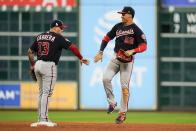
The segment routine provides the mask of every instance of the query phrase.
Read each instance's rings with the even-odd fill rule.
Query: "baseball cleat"
[[[108,114],[112,113],[117,105],[117,103],[113,104],[109,104],[109,106],[107,112]]]
[[[53,127],[57,126],[57,123],[49,122],[44,122],[46,121],[41,122],[43,121],[39,122],[33,123],[29,126],[34,127]]]
[[[38,123],[39,122],[34,122],[36,123],[32,123],[31,122],[30,127],[37,127]]]
[[[126,119],[126,113],[125,112],[121,112],[120,114],[119,112],[119,115],[116,119],[115,123],[118,124],[119,124],[123,123]]]

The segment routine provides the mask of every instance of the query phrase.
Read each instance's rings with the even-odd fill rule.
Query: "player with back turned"
[[[131,7],[124,7],[122,11],[117,12],[121,14],[122,22],[116,24],[105,36],[102,41],[99,52],[96,55],[94,59],[95,62],[102,60],[103,52],[109,41],[115,38],[115,45],[114,49],[115,57],[111,59],[103,75],[103,83],[109,105],[107,113],[112,113],[117,105],[117,103],[114,96],[111,82],[114,76],[119,72],[120,74],[120,80],[122,92],[121,98],[120,109],[119,114],[115,121],[118,124],[122,123],[125,121],[126,117],[126,113],[128,109],[129,95],[130,91],[129,90],[129,86],[134,60],[134,55],[138,53],[144,52],[147,48],[147,42],[145,36],[143,32],[133,21],[133,20],[135,13],[134,9]]]
[[[51,23],[50,30],[37,36],[34,42],[31,46],[28,51],[28,55],[31,66],[30,65],[31,72],[35,72],[36,78],[38,82],[39,86],[39,92],[38,113],[38,122],[34,123],[31,124],[32,127],[41,126],[56,126],[57,124],[50,121],[48,117],[48,109],[49,99],[53,93],[54,86],[56,82],[57,76],[57,66],[61,55],[62,49],[67,49],[71,51],[77,56],[80,61],[81,65],[83,63],[87,65],[90,64],[88,60],[83,58],[78,49],[75,45],[67,39],[66,39],[59,33],[62,33],[65,27],[65,26],[62,21],[58,20],[55,20]],[[37,54],[37,60],[35,63],[34,58],[34,54]]]

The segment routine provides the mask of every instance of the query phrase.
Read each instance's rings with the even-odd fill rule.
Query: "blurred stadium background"
[[[60,110],[85,110],[89,109],[102,110],[107,108],[105,93],[101,81],[103,71],[111,55],[114,41],[110,42],[104,54],[104,59],[102,63],[94,64],[93,58],[99,48],[100,41],[104,35],[115,23],[120,22],[120,16],[116,12],[120,10],[125,6],[132,6],[136,12],[135,21],[142,29],[146,35],[148,43],[148,48],[147,52],[141,54],[137,54],[133,73],[131,81],[131,92],[129,106],[129,110],[176,111],[196,111],[196,16],[196,0],[190,0],[119,0],[26,0],[0,0],[0,109],[36,109],[37,103],[38,89],[36,83],[33,83],[28,73],[29,65],[27,55],[27,51],[37,34],[48,30],[50,24],[53,19],[60,19],[68,26],[63,35],[78,45],[83,55],[91,60],[90,66],[80,66],[76,57],[74,57],[70,51],[63,51],[63,55],[58,66],[58,77],[51,103],[49,109]],[[119,75],[113,81],[116,98],[120,102],[120,95]]]

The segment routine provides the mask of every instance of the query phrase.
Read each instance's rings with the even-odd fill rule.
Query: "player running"
[[[65,28],[65,26],[62,21],[58,20],[55,20],[51,23],[50,30],[37,36],[34,42],[31,46],[28,51],[28,55],[31,66],[29,69],[34,70],[39,86],[39,92],[38,113],[38,122],[30,124],[34,127],[39,126],[50,126],[52,127],[58,125],[55,123],[51,122],[48,118],[48,109],[49,99],[53,93],[54,86],[56,82],[57,76],[57,66],[61,55],[62,49],[67,49],[71,51],[77,56],[81,63],[82,64],[83,63],[87,65],[90,64],[88,60],[83,58],[78,49],[74,44],[67,39],[66,39],[60,34]],[[34,54],[37,54],[37,60],[35,63],[34,58]]]
[[[110,113],[113,112],[116,106],[117,106],[117,102],[115,100],[114,96],[111,82],[114,76],[119,72],[120,72],[120,80],[122,91],[121,101],[119,114],[115,121],[118,125],[119,124],[124,122],[126,118],[126,113],[128,109],[129,95],[129,85],[132,71],[133,67],[134,58],[134,54],[144,52],[147,48],[147,42],[144,34],[140,28],[133,22],[133,20],[135,13],[134,9],[131,7],[124,7],[122,11],[117,12],[121,14],[122,22],[115,25],[106,35],[103,39],[100,48],[99,52],[95,55],[94,62],[99,62],[97,61],[102,60],[103,52],[109,41],[116,37],[115,42],[114,53],[115,51],[115,58],[112,58],[109,63],[103,75],[103,83],[109,105],[108,111],[106,112]]]

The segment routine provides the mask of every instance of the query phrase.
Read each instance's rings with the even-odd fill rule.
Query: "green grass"
[[[191,124],[196,123],[196,113],[188,113],[190,112],[185,113],[175,112],[176,113],[166,112],[128,112],[127,114],[127,118],[126,123],[164,123],[183,124]],[[49,114],[50,119],[57,122],[106,122],[113,123],[114,121],[117,116],[117,112],[113,112],[113,113],[109,115],[105,112],[97,111],[70,111],[50,111]],[[0,121],[36,121],[37,119],[37,112],[35,111],[0,111]]]

